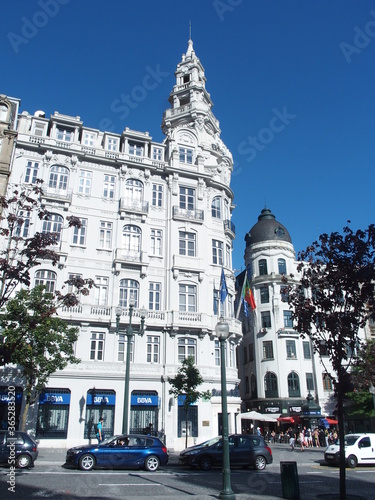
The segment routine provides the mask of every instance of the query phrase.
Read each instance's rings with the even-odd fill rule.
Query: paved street
[[[134,499],[141,500],[150,498],[175,500],[192,497],[202,500],[217,498],[222,486],[222,475],[219,469],[203,472],[181,466],[178,462],[178,454],[170,453],[170,464],[155,473],[143,471],[123,471],[99,470],[85,472],[65,467],[65,450],[45,450],[41,447],[39,457],[33,469],[16,472],[15,493],[8,491],[9,469],[0,468],[1,496],[3,500],[16,499],[48,498],[59,500],[90,498],[94,500],[109,499]],[[238,500],[268,500],[272,498],[283,498],[280,468],[280,462],[293,461],[297,463],[301,500],[310,500],[320,498],[332,499],[339,489],[339,473],[337,468],[323,465],[323,449],[312,449],[302,453],[299,449],[291,452],[288,445],[272,445],[274,460],[273,465],[268,465],[265,471],[234,468],[231,473],[232,488]],[[375,485],[375,467],[359,467],[355,469],[347,469],[347,494],[356,495],[350,498],[372,499]]]

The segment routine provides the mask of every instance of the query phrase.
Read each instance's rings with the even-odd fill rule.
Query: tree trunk
[[[344,377],[345,373],[341,370],[339,374],[338,386],[337,397],[337,405],[339,433],[340,451],[340,500],[346,500],[346,475],[345,452],[345,445],[344,438],[345,434],[344,425]]]
[[[23,411],[21,421],[21,431],[26,432],[26,428],[27,418],[30,406],[30,403],[27,398],[25,404]]]

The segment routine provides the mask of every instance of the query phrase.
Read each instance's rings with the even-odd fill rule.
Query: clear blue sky
[[[349,218],[353,229],[364,228],[374,222],[375,108],[375,2],[368,0],[242,0],[139,0],[135,1],[109,0],[16,0],[1,4],[2,20],[0,27],[1,65],[0,93],[21,99],[21,109],[33,113],[41,108],[48,116],[55,111],[80,117],[87,126],[121,132],[125,127],[148,132],[155,140],[162,141],[161,123],[163,111],[169,106],[167,99],[174,83],[174,71],[187,47],[190,19],[195,50],[205,69],[207,81],[206,87],[214,103],[213,111],[220,123],[223,140],[233,154],[235,165],[231,186],[234,192],[236,208],[233,215],[237,236],[234,243],[233,268],[243,270],[244,236],[255,223],[262,208],[269,207],[290,233],[297,252],[305,248],[323,232],[341,231]],[[138,100],[132,109],[118,109],[120,95],[134,92]],[[145,76],[151,71],[158,71],[158,84],[146,91],[141,89]]]

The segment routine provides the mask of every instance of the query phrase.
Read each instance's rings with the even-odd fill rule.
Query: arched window
[[[50,292],[54,292],[57,276],[55,272],[48,270],[38,270],[40,271],[36,271],[35,276],[34,286],[43,285],[46,287],[46,291]]]
[[[136,309],[139,307],[139,284],[136,280],[128,279],[121,279],[119,285],[119,305],[125,308],[129,307],[130,303],[132,303]]]
[[[59,242],[60,241],[61,233],[63,226],[63,217],[57,214],[50,214],[48,220],[44,220],[43,223],[42,233],[48,233],[55,234],[57,238],[57,242]]]
[[[286,263],[285,259],[281,258],[279,258],[278,261],[278,270],[279,274],[283,274],[286,275]]]
[[[134,179],[129,179],[126,181],[125,192],[125,197],[128,205],[131,204],[137,205],[143,201],[143,184],[141,181]]]
[[[268,274],[267,265],[267,260],[265,259],[260,259],[259,262],[259,275],[266,275]]]
[[[265,397],[267,398],[271,398],[278,397],[278,391],[277,376],[272,372],[267,372],[264,378],[265,392]]]
[[[217,196],[213,198],[211,207],[212,217],[214,218],[221,219],[221,197],[219,196]]]
[[[288,376],[287,383],[288,381],[288,391],[289,397],[299,397],[301,396],[300,387],[300,383],[298,374],[295,372],[290,372]]]
[[[55,190],[58,192],[67,190],[68,183],[69,179],[69,169],[63,166],[57,165],[53,165],[50,169],[49,182],[48,186],[50,190]]]
[[[141,247],[141,230],[139,227],[132,225],[126,225],[123,229],[123,238],[122,247],[125,253],[128,253],[134,255],[139,255]]]

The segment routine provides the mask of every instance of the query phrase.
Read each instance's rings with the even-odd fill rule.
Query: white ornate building
[[[125,330],[129,321],[129,300],[135,301],[132,327],[137,330],[140,324],[141,308],[145,309],[146,332],[143,337],[135,335],[131,350],[129,431],[141,431],[150,423],[163,436],[170,449],[182,449],[185,443],[185,432],[182,408],[169,393],[168,378],[175,375],[185,357],[192,354],[205,381],[199,390],[211,390],[211,401],[200,401],[189,409],[188,435],[200,441],[218,434],[221,420],[220,355],[218,342],[212,337],[219,315],[227,317],[232,335],[227,343],[227,390],[230,433],[236,431],[236,416],[240,411],[239,383],[236,361],[236,348],[242,337],[241,323],[232,315],[235,287],[231,258],[235,230],[231,220],[233,196],[230,185],[233,162],[231,154],[221,140],[219,123],[212,113],[212,101],[205,87],[206,80],[203,68],[189,39],[188,48],[175,72],[176,81],[169,98],[171,107],[165,111],[162,122],[165,139],[162,143],[154,142],[148,133],[126,129],[121,133],[105,132],[86,126],[80,118],[55,113],[48,118],[40,111],[33,114],[23,111],[18,119],[18,136],[10,183],[32,184],[37,177],[43,179],[43,201],[51,214],[49,221],[32,221],[24,230],[59,232],[59,264],[56,268],[46,262],[33,270],[34,284],[44,283],[50,289],[60,289],[69,276],[76,275],[95,280],[96,288],[76,307],[59,311],[60,316],[81,330],[74,352],[82,363],[68,367],[50,378],[46,391],[42,394],[29,427],[35,429],[42,446],[72,446],[94,438],[94,424],[102,414],[104,418],[104,431],[108,434],[122,432],[126,346]],[[224,268],[229,295],[223,305],[219,300],[220,275]],[[22,403],[22,380],[17,370],[12,370],[12,383],[18,387],[18,413]],[[71,214],[82,220],[81,229],[67,227],[66,219]],[[122,309],[120,332],[116,332],[115,308],[120,305]]]
[[[252,313],[250,306],[248,318],[241,312],[244,336],[241,347],[241,359],[239,359],[239,372],[241,380],[241,394],[244,411],[255,409],[264,414],[287,417],[303,417],[307,397],[310,393],[316,404],[320,406],[322,415],[332,417],[335,409],[332,381],[329,374],[331,367],[326,356],[323,365],[318,354],[313,352],[309,338],[302,339],[293,327],[292,313],[282,291],[283,287],[282,276],[293,274],[298,281],[297,261],[289,232],[275,217],[268,208],[264,208],[258,218],[258,222],[252,227],[246,236],[245,263],[248,281],[254,296],[256,308]],[[238,287],[241,292],[245,271],[238,279]]]

